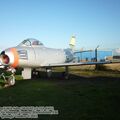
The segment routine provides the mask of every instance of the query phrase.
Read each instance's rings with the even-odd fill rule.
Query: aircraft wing
[[[58,67],[71,66],[77,66],[86,65],[90,65],[103,64],[109,64],[116,63],[120,63],[120,62],[113,62],[107,61],[109,62],[85,62],[73,63],[74,62],[60,64],[51,64],[43,66],[40,67]]]

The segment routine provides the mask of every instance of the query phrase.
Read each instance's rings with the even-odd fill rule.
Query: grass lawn
[[[54,106],[55,109],[59,111],[59,115],[40,115],[38,119],[43,120],[57,120],[55,119],[62,120],[120,120],[120,78],[119,73],[113,73],[113,74],[109,76],[110,73],[108,71],[105,75],[105,72],[94,72],[86,71],[88,72],[83,71],[83,74],[79,75],[77,70],[74,75],[72,71],[72,73],[69,80],[64,80],[63,78],[58,75],[57,77],[53,75],[53,77],[49,79],[44,77],[38,79],[26,80],[17,80],[15,86],[8,88],[0,88],[0,106]],[[16,79],[20,79],[19,75]]]

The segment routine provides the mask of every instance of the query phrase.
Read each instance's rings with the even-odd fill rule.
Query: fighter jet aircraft
[[[74,63],[73,61],[75,57],[74,52],[75,40],[75,36],[72,36],[70,43],[71,48],[67,49],[59,49],[49,48],[44,46],[43,43],[38,40],[29,38],[30,39],[26,39],[18,45],[19,46],[9,48],[1,52],[1,57],[0,62],[1,60],[1,67],[4,66],[10,66],[15,68],[19,67],[23,68],[22,75],[24,80],[25,79],[31,79],[32,74],[32,70],[37,70],[41,68],[44,68],[46,71],[48,76],[50,76],[52,72],[52,68],[55,67],[65,67],[65,75],[68,76],[68,67],[71,66],[89,65],[98,64],[107,64],[111,62],[86,62]]]

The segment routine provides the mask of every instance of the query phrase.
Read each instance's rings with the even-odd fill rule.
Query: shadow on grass
[[[54,82],[58,83],[56,82],[66,84],[68,83],[69,84],[82,83],[80,82],[84,83],[88,82],[86,83],[96,83],[100,84],[98,83],[104,83],[102,84],[106,83],[113,82],[118,82],[120,81],[120,77],[114,77],[115,75],[113,77],[109,76],[94,76],[80,75],[76,75],[71,73],[70,75],[69,73],[69,79],[65,79],[64,75],[60,72],[53,72],[51,77],[49,79],[47,76],[45,72],[42,72],[38,75],[40,76],[35,76],[31,79],[33,80],[44,81],[50,81],[48,82],[56,81]]]
[[[112,82],[116,83],[114,82],[118,82],[120,81],[120,77],[116,77],[102,76],[94,76],[80,75],[76,75],[71,73],[70,75],[69,73],[69,78],[67,79],[66,80],[63,74],[64,73],[58,72],[53,72],[51,77],[49,79],[47,76],[46,72],[39,72],[41,73],[37,76],[32,76],[32,79],[30,80],[25,80],[21,79],[21,78],[20,76],[18,81],[17,79],[16,82],[17,86],[20,86],[18,85],[22,83],[26,84],[28,82],[39,81],[48,82],[52,82],[64,84],[71,84],[84,83],[88,83],[86,84],[91,83],[96,83],[100,84],[98,83],[104,83],[102,84]],[[2,87],[4,86],[4,82],[0,82],[0,86]]]

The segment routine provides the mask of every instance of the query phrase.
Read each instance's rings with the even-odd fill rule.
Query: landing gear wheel
[[[67,81],[69,78],[69,74],[65,72],[63,72],[62,75]]]
[[[39,78],[40,76],[40,75],[39,71],[33,70],[32,73],[32,78]]]
[[[50,69],[46,69],[48,79],[49,78],[51,78],[52,74],[52,70]]]

